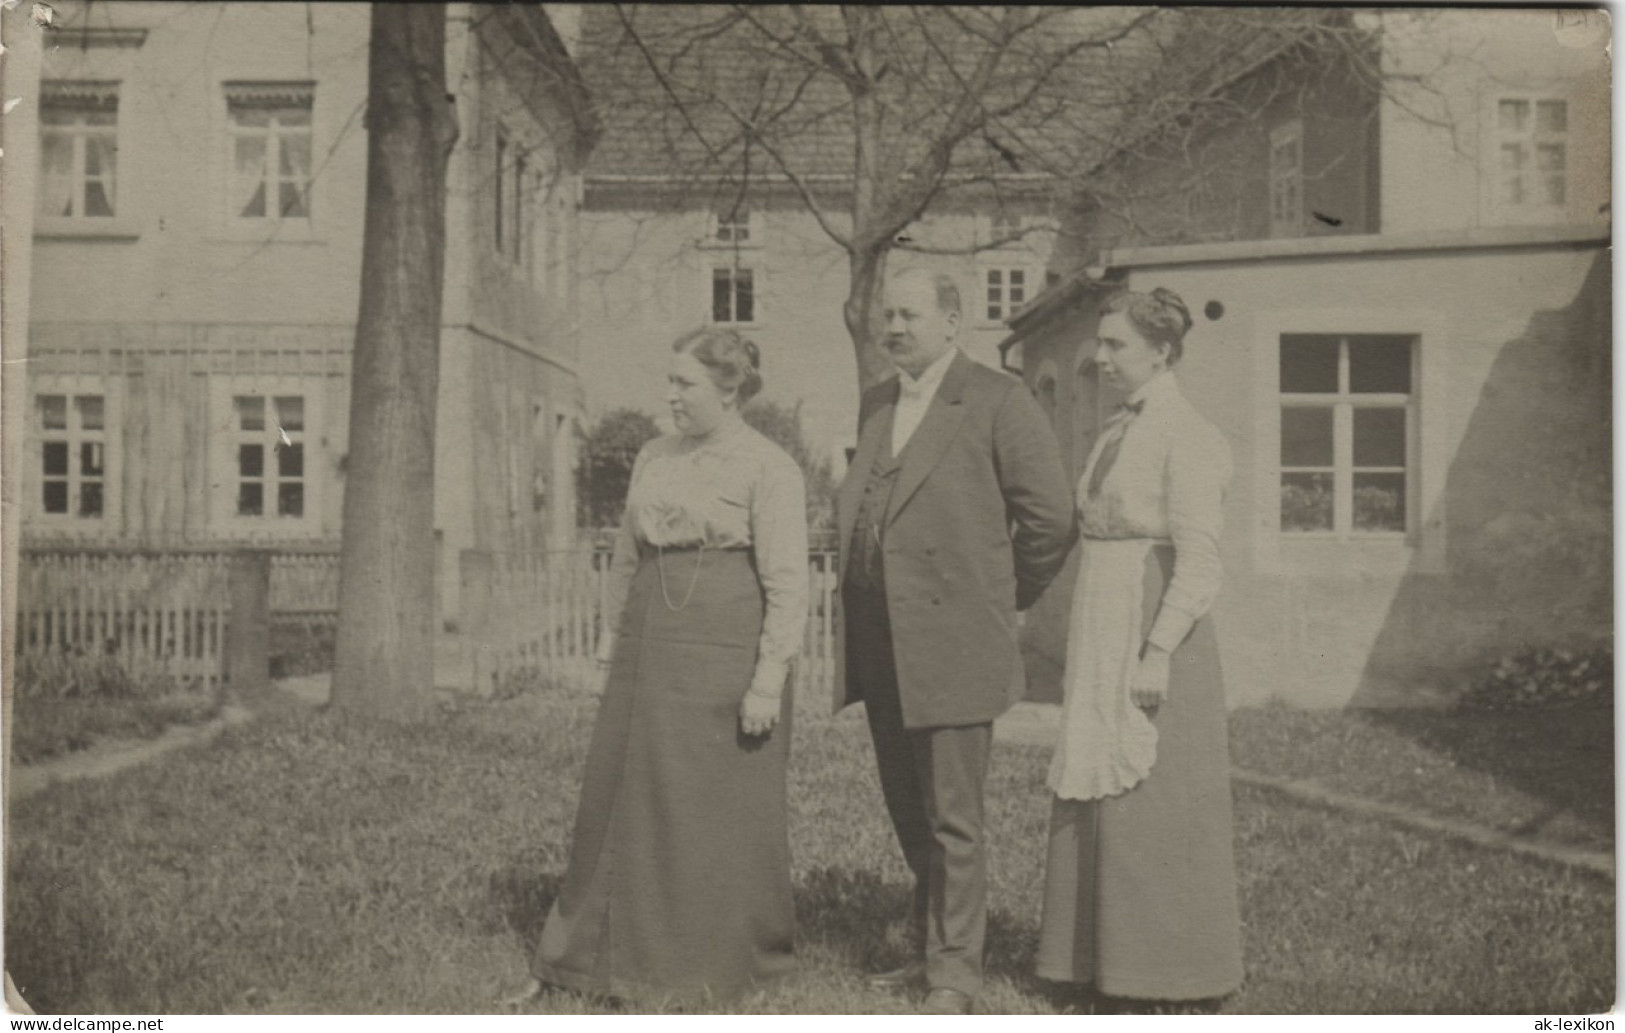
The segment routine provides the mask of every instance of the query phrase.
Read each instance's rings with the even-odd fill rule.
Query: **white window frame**
[[[737,251],[754,250],[763,247],[763,231],[764,219],[761,210],[740,203],[737,214],[743,218],[728,222],[725,217],[727,213],[714,209],[707,213],[706,229],[702,244],[705,248]],[[743,226],[746,236],[744,240],[735,239],[737,228]]]
[[[1444,573],[1447,543],[1443,515],[1444,493],[1454,449],[1467,413],[1459,412],[1450,389],[1454,379],[1445,359],[1454,329],[1446,313],[1437,310],[1394,308],[1331,308],[1267,310],[1259,313],[1249,336],[1253,387],[1270,403],[1253,407],[1252,439],[1256,462],[1252,464],[1254,510],[1250,517],[1254,571],[1263,574],[1387,575],[1407,572]],[[1379,532],[1342,537],[1280,531],[1281,429],[1280,338],[1292,334],[1403,335],[1413,338],[1413,415],[1407,506],[1411,523],[1406,534]]]
[[[1026,305],[1030,304],[1044,288],[1043,271],[1023,263],[989,263],[979,266],[977,322],[986,327],[1001,327]],[[1019,301],[1012,299],[1009,294],[1017,285],[1012,284],[1013,274],[1019,274],[1023,283],[1019,285],[1022,295]],[[992,293],[996,288],[1000,293],[996,301]],[[999,276],[999,282],[996,286],[992,279]],[[992,311],[996,305],[998,309],[997,315]]]
[[[86,144],[91,136],[105,136],[112,139],[112,153],[119,154],[119,80],[42,80],[39,84],[39,178],[35,218],[45,227],[113,227],[123,207],[119,192],[124,177],[115,158],[114,171],[94,176],[85,171]],[[70,152],[68,179],[73,206],[72,215],[39,210],[49,195],[49,178],[44,166],[46,136],[66,136]],[[88,214],[85,210],[86,189],[93,179],[100,180],[112,211],[108,214]],[[67,125],[45,122],[45,109],[57,109],[74,116]],[[112,114],[112,125],[91,125],[85,118],[92,114]]]
[[[1564,93],[1556,90],[1530,89],[1489,90],[1483,99],[1482,198],[1487,221],[1493,224],[1524,224],[1562,221],[1574,188],[1571,172],[1575,141],[1572,100]],[[1544,196],[1540,152],[1547,147],[1561,147],[1562,167],[1557,171],[1562,185],[1562,199],[1553,201]],[[1505,149],[1511,145],[1520,148],[1524,159],[1517,173],[1522,199],[1507,197],[1509,170],[1503,165]],[[1508,129],[1502,125],[1502,109],[1505,104],[1525,104],[1525,126],[1521,129]],[[1547,105],[1557,105],[1563,113],[1563,129],[1541,131],[1540,110]]]
[[[987,242],[990,247],[998,249],[1009,248],[1019,248],[1025,245],[1026,235],[1031,227],[1031,221],[1028,217],[1004,212],[994,212],[987,217]]]
[[[319,160],[317,142],[320,138],[316,98],[317,84],[310,81],[229,81],[221,84],[220,103],[222,134],[220,183],[222,224],[228,236],[260,238],[270,231],[279,239],[311,239],[320,223],[321,212],[315,187]],[[258,136],[266,140],[265,211],[263,215],[244,215],[240,212],[236,158],[237,141]],[[281,186],[287,182],[298,182],[297,177],[284,176],[280,171],[281,148],[286,137],[305,135],[309,141],[310,166],[304,184],[305,215],[283,216],[281,212]],[[274,119],[268,127],[240,126],[233,113],[239,99],[242,106],[308,107],[308,126],[284,126]],[[288,103],[270,105],[265,98],[279,94],[284,95]]]
[[[1289,409],[1328,409],[1332,412],[1333,451],[1331,467],[1288,467],[1281,463],[1279,450],[1274,454],[1277,471],[1282,478],[1293,473],[1331,473],[1333,480],[1333,523],[1329,530],[1296,530],[1280,527],[1282,535],[1338,539],[1409,537],[1416,526],[1414,509],[1416,444],[1419,419],[1415,387],[1419,379],[1417,343],[1413,335],[1382,335],[1410,338],[1410,393],[1355,393],[1350,390],[1351,339],[1369,334],[1305,334],[1337,343],[1338,352],[1336,392],[1278,393],[1277,413]],[[1404,467],[1356,467],[1353,454],[1354,416],[1357,409],[1398,410],[1404,412],[1406,451]],[[1405,507],[1402,530],[1363,530],[1354,527],[1353,484],[1357,473],[1403,474]],[[1277,355],[1286,345],[1285,335],[1276,339]]]
[[[1303,138],[1302,119],[1294,119],[1272,129],[1269,138],[1269,222],[1271,238],[1297,238],[1305,235]]]
[[[52,374],[31,376],[28,386],[28,418],[25,490],[30,501],[25,510],[39,528],[53,531],[106,533],[120,527],[122,492],[122,396],[109,379],[90,376]],[[102,512],[93,518],[77,514],[86,477],[79,471],[82,445],[95,442],[102,446],[101,484]],[[62,430],[46,431],[41,422],[39,399],[43,396],[63,396],[66,400],[68,427]],[[43,470],[46,443],[65,440],[68,444],[68,474],[47,476]],[[101,431],[86,432],[79,424],[80,409],[75,400],[84,397],[101,397],[103,418]],[[45,510],[44,490],[45,481],[68,480],[68,507],[65,513],[50,513]]]
[[[324,493],[322,453],[323,430],[321,401],[325,385],[319,378],[219,377],[211,386],[211,442],[210,455],[211,515],[216,526],[245,537],[306,536],[320,528]],[[303,446],[302,472],[297,479],[303,486],[303,512],[298,516],[277,515],[278,487],[283,479],[275,474],[280,433],[275,416],[274,398],[296,396],[303,400],[303,430],[287,430],[289,442]],[[238,512],[240,476],[239,445],[261,444],[261,515],[245,515]],[[242,430],[235,400],[243,396],[264,398],[265,428],[260,431]]]
[[[739,263],[728,264],[717,262],[706,265],[705,322],[712,325],[740,328],[759,327],[763,322],[763,272],[758,266]],[[752,294],[752,318],[748,320],[731,319],[720,320],[715,317],[714,291],[717,273],[728,272],[735,277],[742,272],[750,274]],[[735,279],[730,304],[731,311],[737,314],[737,288]]]

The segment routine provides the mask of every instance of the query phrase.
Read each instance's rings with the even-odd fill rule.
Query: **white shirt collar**
[[[1178,386],[1172,368],[1155,375],[1126,399],[1127,405],[1136,405],[1165,396],[1171,393],[1178,393]]]
[[[901,395],[909,398],[931,397],[944,377],[955,356],[959,350],[957,346],[950,346],[939,358],[935,360],[916,379],[905,370],[899,369],[899,381]]]

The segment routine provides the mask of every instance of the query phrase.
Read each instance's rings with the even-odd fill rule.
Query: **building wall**
[[[117,81],[117,178],[113,218],[40,218],[34,226],[30,393],[103,396],[116,423],[104,433],[108,481],[102,519],[43,515],[41,429],[34,426],[24,470],[29,535],[159,543],[204,540],[336,538],[340,532],[348,426],[350,352],[358,303],[366,186],[365,104],[370,10],[365,5],[205,4],[57,4],[64,30],[42,63],[44,80]],[[575,504],[568,470],[579,400],[573,254],[579,177],[561,141],[569,129],[546,95],[523,95],[475,32],[467,5],[451,5],[447,80],[456,95],[462,134],[450,168],[435,519],[452,586],[460,548],[532,548],[569,539]],[[245,81],[312,83],[310,219],[244,223],[227,204],[232,155],[224,83]],[[235,394],[303,397],[307,424],[304,517],[238,518]],[[494,134],[499,123],[509,138],[505,227],[521,212],[523,248],[496,249]],[[521,150],[528,166],[521,196],[513,174]]]
[[[1611,188],[1611,106],[1608,16],[1602,11],[1481,9],[1469,11],[1383,12],[1384,57],[1390,80],[1382,117],[1383,224],[1412,232],[1521,224],[1606,225]],[[1567,101],[1566,161],[1569,184],[1563,205],[1507,204],[1496,197],[1500,157],[1495,132],[1500,97],[1558,98]]]
[[[709,213],[699,210],[664,215],[619,204],[591,203],[583,215],[581,305],[584,356],[582,378],[592,415],[623,407],[639,409],[665,421],[665,375],[670,342],[685,331],[710,322],[713,268],[749,267],[757,278],[756,320],[739,328],[761,346],[765,399],[802,408],[803,424],[813,447],[825,450],[841,469],[845,448],[855,445],[858,392],[856,361],[842,315],[850,277],[846,253],[831,242],[810,214],[784,205],[756,213],[752,246],[735,248],[709,242]],[[970,255],[942,257],[892,252],[889,269],[919,265],[950,272],[959,282],[966,319],[960,341],[971,358],[998,367],[997,343],[1008,333],[1003,319],[986,318],[984,278],[989,267],[1024,269],[1028,301],[1041,290],[1051,235],[1035,232],[1029,242]],[[990,239],[988,222],[970,214],[932,216],[907,232],[922,247],[968,247]]]
[[[342,504],[342,465],[347,451],[349,350],[354,330],[348,325],[283,325],[259,326],[57,322],[32,326],[29,388],[31,395],[99,395],[107,403],[105,514],[100,521],[40,512],[42,454],[34,402],[30,401],[30,430],[22,472],[28,533],[35,538],[120,541],[150,545],[210,540],[331,539],[339,534]],[[235,517],[234,395],[299,396],[304,400],[306,432],[294,435],[304,443],[304,516],[299,519]],[[260,443],[272,463],[274,442],[268,433]]]
[[[1271,256],[1263,244],[1201,249],[1151,249],[1117,254],[1112,271],[1133,288],[1171,287],[1199,314],[1178,374],[1188,397],[1224,433],[1235,459],[1222,548],[1228,579],[1215,613],[1231,705],[1281,700],[1313,706],[1433,704],[1448,699],[1494,659],[1519,642],[1564,646],[1605,643],[1611,633],[1611,320],[1607,242],[1593,234],[1531,233],[1520,243],[1446,246],[1426,237],[1411,248],[1392,238],[1352,238]],[[1304,333],[1414,333],[1418,347],[1417,419],[1411,439],[1413,514],[1407,534],[1321,541],[1280,531],[1280,336]],[[1031,385],[1047,370],[1076,385],[1061,406],[1088,409],[1092,382],[1086,367],[1094,317],[1087,299],[1023,341],[1022,362]],[[1030,633],[1029,651],[1056,661],[1070,588],[1063,583],[1046,597],[1047,624]],[[1095,430],[1058,422],[1064,448],[1077,468]]]
[[[1123,247],[1377,232],[1374,186],[1378,171],[1376,147],[1377,90],[1342,57],[1317,53],[1290,55],[1264,66],[1236,83],[1168,138],[1139,147],[1101,175],[1094,203],[1068,231],[1064,245],[1068,267],[1093,264],[1101,250]],[[1301,143],[1298,219],[1271,224],[1272,132],[1297,124]]]

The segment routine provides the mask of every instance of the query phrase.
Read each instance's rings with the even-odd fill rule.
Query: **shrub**
[[[624,507],[632,466],[643,444],[659,435],[659,428],[651,417],[641,411],[623,408],[606,413],[583,437],[576,474],[579,527],[610,527],[619,525]]]
[[[336,629],[336,621],[295,619],[273,619],[270,630],[269,655],[270,676],[274,679],[305,676],[331,671],[333,667]]]
[[[795,460],[802,471],[806,482],[807,515],[810,531],[820,531],[834,526],[834,499],[836,487],[828,458],[820,458],[806,440],[802,422],[800,401],[791,408],[775,402],[756,400],[744,408],[741,414],[745,422],[786,451]]]
[[[1613,659],[1611,646],[1584,652],[1528,646],[1524,646],[1515,652],[1502,658],[1461,697],[1457,705],[1464,709],[1503,709],[1611,705],[1613,700]]]
[[[132,658],[120,658],[112,653],[92,654],[75,649],[38,653],[26,653],[16,657],[13,672],[13,682],[18,699],[133,699],[154,698],[174,691],[173,680],[155,663],[143,663]]]
[[[12,720],[12,749],[16,761],[30,763],[86,747],[103,738],[156,737],[170,725],[195,723],[218,714],[219,701],[214,694],[181,689],[153,663],[71,651],[19,655],[13,669],[15,692]]]

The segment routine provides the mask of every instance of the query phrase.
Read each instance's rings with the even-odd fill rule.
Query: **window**
[[[240,394],[232,396],[232,449],[234,501],[231,511],[236,517],[299,519],[307,514],[307,481],[305,447],[307,428],[304,396]]]
[[[1412,450],[1416,426],[1413,385],[1415,337],[1406,335],[1283,334],[1280,339],[1280,470],[1281,530],[1287,532],[1346,534],[1403,533],[1410,529]]]
[[[513,190],[512,213],[512,256],[516,263],[522,263],[524,258],[525,224],[528,210],[526,194],[527,188],[527,159],[523,151],[515,155],[514,170],[512,178]]]
[[[1500,205],[1514,207],[1562,207],[1566,201],[1566,175],[1568,136],[1567,104],[1564,100],[1527,97],[1500,97],[1495,112],[1496,200]]]
[[[109,219],[116,214],[118,83],[50,80],[41,83],[40,116],[41,130],[41,171],[37,197],[38,215],[43,218],[62,218],[78,220]]]
[[[531,154],[512,140],[506,132],[499,128],[495,131],[492,200],[492,217],[493,245],[496,252],[518,266],[526,265],[529,261],[527,250],[533,204],[530,194],[534,176],[530,163]]]
[[[494,246],[498,253],[504,253],[505,226],[504,211],[507,188],[507,157],[508,143],[504,134],[499,130],[495,137],[494,153],[495,159],[493,200],[494,206]]]
[[[228,115],[229,159],[228,217],[233,220],[309,220],[311,216],[312,122],[314,86],[309,83],[226,83],[225,88]]]
[[[1003,212],[992,215],[991,220],[989,242],[998,245],[1006,245],[1019,242],[1024,229],[1023,219],[1019,216]]]
[[[714,268],[712,282],[712,320],[716,323],[752,323],[756,321],[755,278],[751,268]]]
[[[1270,193],[1270,237],[1297,237],[1303,235],[1303,190],[1302,123],[1295,120],[1273,130],[1270,135],[1269,185]]]
[[[730,211],[717,213],[714,218],[715,223],[712,241],[719,244],[747,245],[752,243],[751,212],[741,207],[737,207]]]
[[[994,268],[985,271],[985,312],[987,322],[1001,322],[1012,317],[1027,300],[1028,279],[1025,268]]]
[[[101,520],[107,509],[107,409],[104,395],[52,393],[35,395],[35,431],[40,444],[40,511],[43,515],[73,519]]]

